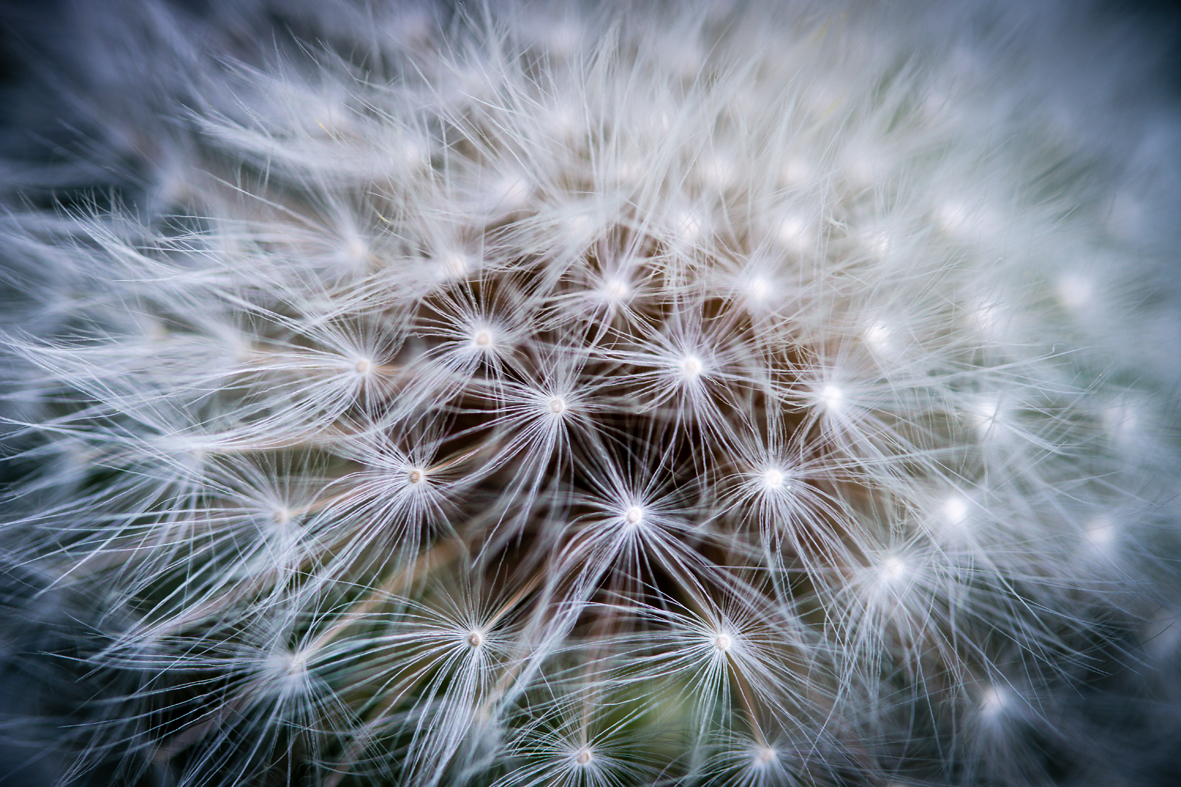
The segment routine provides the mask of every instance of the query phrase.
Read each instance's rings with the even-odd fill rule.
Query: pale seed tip
[[[839,387],[829,384],[824,386],[821,392],[821,398],[822,402],[827,409],[831,411],[839,409],[843,401],[844,397],[843,391]]]
[[[762,478],[764,487],[769,491],[777,490],[783,486],[785,479],[783,472],[776,468],[770,468],[764,471]]]
[[[881,568],[882,575],[888,580],[893,580],[902,577],[906,572],[906,564],[902,559],[896,556],[888,556],[882,561]]]
[[[947,522],[953,525],[959,525],[965,521],[969,512],[968,504],[963,497],[957,494],[951,496],[946,499],[942,507],[942,513]]]
[[[604,282],[603,289],[608,297],[613,302],[619,302],[628,298],[631,293],[631,289],[627,282],[617,277],[612,277]]]

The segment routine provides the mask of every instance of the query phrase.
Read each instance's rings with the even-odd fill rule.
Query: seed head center
[[[1007,692],[1002,688],[995,686],[990,686],[982,692],[980,700],[980,710],[985,716],[994,717],[998,715],[1004,709],[1008,702]]]
[[[611,300],[616,302],[624,300],[630,295],[630,288],[626,281],[618,278],[610,278],[604,284],[604,289],[607,295]]]
[[[967,518],[969,513],[968,505],[964,498],[957,494],[949,497],[945,500],[942,509],[942,513],[948,524],[955,526],[962,525]]]
[[[839,387],[830,384],[824,386],[821,392],[821,398],[824,405],[828,410],[833,411],[840,408],[844,397],[843,391]]]
[[[889,580],[898,579],[906,573],[906,565],[903,560],[896,556],[888,556],[882,563],[881,570],[884,577]]]
[[[763,302],[770,295],[770,287],[766,279],[761,276],[756,276],[751,278],[747,284],[746,291],[750,300],[757,303]]]

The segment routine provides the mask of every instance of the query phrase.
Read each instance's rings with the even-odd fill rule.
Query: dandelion
[[[1181,300],[1175,281],[1178,134],[1152,61],[1168,44],[1090,4],[898,6],[750,2],[572,4],[549,0],[191,4],[121,0],[102,10],[68,1],[51,37],[31,29],[13,53],[0,150],[0,439],[5,484],[0,528],[0,703],[25,782],[208,785],[623,787],[627,785],[1017,785],[1155,783],[1176,769],[1142,729],[1176,739],[1176,618]]]

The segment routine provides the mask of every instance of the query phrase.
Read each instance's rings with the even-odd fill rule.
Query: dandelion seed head
[[[888,555],[881,561],[880,570],[882,578],[888,582],[892,582],[900,579],[908,573],[908,567],[905,561],[900,557],[896,555]]]
[[[631,297],[632,293],[630,284],[625,280],[619,277],[608,277],[603,282],[602,289],[609,303],[613,304],[620,304],[625,302]]]
[[[821,388],[820,393],[819,400],[824,409],[831,413],[839,412],[843,407],[845,403],[845,398],[844,391],[838,386],[831,384],[826,384]]]
[[[360,263],[367,260],[369,253],[369,245],[362,239],[358,237],[354,237],[347,240],[345,244],[344,251],[348,260],[354,263]]]
[[[892,335],[889,326],[882,322],[875,322],[865,329],[863,336],[865,342],[874,353],[881,354],[888,352],[891,346]]]
[[[997,720],[1005,713],[1011,701],[1009,691],[1002,687],[994,684],[988,686],[981,692],[978,702],[978,707],[982,718],[990,721]]]
[[[494,346],[494,335],[490,328],[477,328],[472,335],[472,346],[477,349],[486,351],[491,350]]]
[[[771,300],[775,293],[774,287],[768,278],[760,274],[752,274],[746,280],[744,288],[746,300],[750,305],[758,307],[765,305]]]
[[[460,279],[470,274],[473,268],[469,259],[465,254],[458,252],[445,252],[438,257],[441,277],[447,280]]]
[[[681,376],[687,382],[691,382],[699,378],[704,370],[704,365],[701,359],[697,355],[689,353],[683,356],[680,361]]]
[[[796,251],[803,251],[807,249],[810,240],[809,223],[803,216],[789,212],[779,220],[776,226],[776,236],[783,245],[789,249]]]
[[[967,521],[970,511],[968,500],[962,495],[958,493],[953,493],[945,498],[940,508],[940,513],[945,523],[952,527],[959,527]]]
[[[1159,90],[1141,89],[1151,52],[1128,57],[1127,31],[1063,0],[1037,12],[920,3],[901,17],[851,0],[833,13],[777,0],[583,4],[546,0],[203,3],[197,15],[168,0],[121,2],[101,19],[70,0],[72,20],[3,81],[17,126],[0,135],[0,438],[8,493],[0,510],[0,671],[29,676],[24,659],[47,650],[85,655],[62,668],[64,696],[87,697],[62,744],[102,773],[134,770],[147,751],[167,783],[299,781],[399,784],[753,784],[851,778],[878,785],[939,775],[985,784],[1049,783],[1037,739],[998,733],[997,719],[1079,723],[1051,743],[1103,759],[1135,735],[1088,746],[1105,729],[1073,693],[1093,653],[1128,652],[1130,665],[1176,656],[1167,631],[1129,625],[1181,607],[1177,576],[1178,337],[1180,291],[1169,275],[1181,189],[1168,172],[1181,144]],[[1108,682],[1175,696],[1175,669]],[[1134,697],[1120,707],[1140,727],[1160,715]],[[12,82],[46,69],[62,69],[28,89]],[[1107,774],[1107,763],[1086,759],[1078,773]]]
[[[397,147],[402,163],[407,167],[414,169],[423,169],[429,164],[430,156],[430,147],[422,141],[407,137],[402,139]]]
[[[591,217],[586,215],[575,215],[565,221],[565,231],[569,238],[575,243],[581,244],[590,239],[593,235],[596,228],[594,223]]]
[[[1059,301],[1069,310],[1077,312],[1082,310],[1092,303],[1095,293],[1095,286],[1093,280],[1088,276],[1080,272],[1068,271],[1059,276],[1056,286],[1056,294]]]
[[[761,478],[762,484],[764,491],[771,493],[782,491],[786,482],[787,478],[784,472],[776,467],[770,467],[763,470]]]
[[[283,649],[268,656],[262,674],[266,686],[272,691],[284,693],[306,689],[309,672],[308,663],[310,654],[302,650],[294,651]]]
[[[1085,528],[1085,538],[1087,543],[1094,552],[1101,554],[1109,554],[1116,545],[1119,534],[1117,523],[1108,515],[1099,515],[1087,522]]]
[[[286,664],[286,672],[290,675],[294,676],[304,674],[307,670],[307,654],[301,651],[290,654]]]

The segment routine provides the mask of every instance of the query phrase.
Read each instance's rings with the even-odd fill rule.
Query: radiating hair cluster
[[[1124,57],[1141,40],[1095,33],[1093,9],[899,8],[749,2],[643,3],[211,3],[199,12],[160,0],[125,0],[103,13],[81,3],[33,71],[47,82],[9,91],[27,129],[4,136],[0,409],[9,483],[1,524],[5,695],[46,698],[10,703],[22,753],[51,749],[63,783],[89,774],[125,785],[620,787],[627,785],[1107,785],[1145,778],[1172,754],[1144,730],[1178,729],[1178,515],[1181,299],[1176,280],[1178,181],[1156,162],[1177,156],[1177,127],[1150,86],[1127,92],[1150,63]]]

